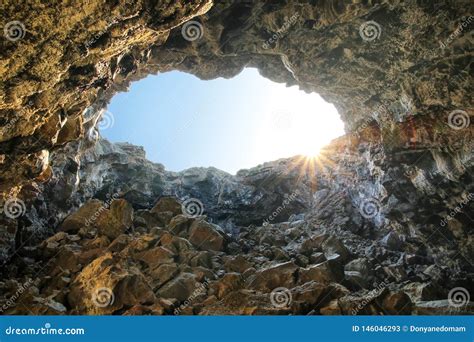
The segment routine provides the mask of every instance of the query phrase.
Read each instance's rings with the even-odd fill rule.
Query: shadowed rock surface
[[[0,44],[0,195],[3,213],[0,217],[0,255],[3,262],[0,301],[3,313],[44,314],[444,314],[474,313],[469,298],[473,291],[473,220],[474,214],[472,96],[472,1],[429,2],[425,1],[350,3],[339,1],[194,1],[89,2],[72,7],[65,3],[24,5],[8,1],[0,4],[0,20],[5,28]],[[338,108],[348,133],[325,149],[318,160],[310,161],[298,157],[271,162],[231,175],[213,168],[195,168],[175,173],[147,160],[142,148],[128,144],[112,144],[100,137],[96,127],[110,98],[147,74],[179,69],[205,79],[236,76],[245,67],[256,67],[267,78],[318,93]],[[197,31],[187,31],[183,23],[192,23]],[[183,99],[192,101],[192,94],[183,94]]]

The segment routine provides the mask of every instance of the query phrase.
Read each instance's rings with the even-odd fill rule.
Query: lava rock
[[[224,246],[224,239],[221,233],[216,230],[216,226],[202,220],[198,220],[193,223],[190,229],[189,240],[192,244],[198,248],[206,250],[219,251],[223,250]]]

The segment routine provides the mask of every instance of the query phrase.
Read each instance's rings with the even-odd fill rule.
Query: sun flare
[[[270,160],[298,155],[302,155],[309,159],[317,158],[322,148],[328,144],[335,138],[344,134],[343,124],[336,109],[333,105],[326,102],[317,94],[307,94],[293,87],[280,93],[276,92],[272,94],[271,105],[266,112],[266,120],[262,124],[260,137],[255,151],[261,159]]]

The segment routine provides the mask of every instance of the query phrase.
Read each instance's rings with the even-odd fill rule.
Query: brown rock
[[[177,215],[182,214],[181,203],[174,197],[161,197],[150,211],[153,214],[167,212],[171,212],[173,217]]]
[[[96,259],[81,271],[71,285],[68,300],[72,308],[73,312],[81,314],[110,314],[126,306],[132,306],[138,304],[142,304],[153,303],[156,299],[151,289],[142,274],[135,268],[131,266],[124,260],[108,253]]]
[[[320,313],[323,315],[341,315],[342,313],[340,306],[339,308],[339,303],[337,299],[333,299],[335,300],[331,300],[329,304],[325,306],[320,309]]]
[[[203,308],[199,313],[199,315],[269,315],[288,314],[292,312],[289,308],[283,308],[275,307],[271,302],[269,294],[263,294],[248,290],[239,290],[230,293],[221,300],[217,302],[210,303]]]
[[[384,297],[382,304],[383,308],[387,314],[394,315],[410,315],[412,311],[412,303],[410,297],[405,293],[401,291],[396,292],[391,292]]]
[[[168,225],[168,230],[172,233],[176,235],[177,235],[183,232],[188,232],[189,229],[192,224],[196,219],[192,218],[186,216],[181,214],[176,216],[172,218]]]
[[[93,227],[98,229],[99,233],[108,237],[114,239],[125,231],[133,223],[133,209],[129,203],[126,200],[122,199],[113,200],[110,206],[110,209],[107,209],[106,205],[98,200],[94,199],[88,201],[75,212],[67,217],[60,226],[60,230],[70,232],[77,232],[83,228],[89,229]]]
[[[291,290],[292,298],[293,302],[299,304],[299,310],[304,310],[309,311],[309,309],[320,305],[322,300],[324,296],[327,292],[327,287],[319,283],[311,281],[295,287]]]
[[[224,265],[227,271],[232,272],[242,273],[252,266],[252,264],[246,260],[246,258],[241,255],[236,255],[238,256],[233,256],[225,258]]]
[[[122,199],[113,200],[110,207],[110,210],[101,213],[101,214],[94,223],[98,230],[100,234],[104,235],[110,238],[110,239],[114,239],[126,231],[126,229],[130,227],[133,221],[133,208],[126,200]]]
[[[256,289],[262,291],[270,292],[278,287],[284,287],[289,289],[295,286],[295,273],[299,267],[291,261],[289,262],[281,263],[258,271],[247,279],[247,285],[249,288]]]
[[[135,255],[135,258],[139,260],[144,261],[150,268],[154,268],[160,265],[168,263],[174,263],[174,253],[168,249],[160,246],[139,253]]]
[[[198,288],[200,283],[196,283],[196,278],[194,274],[186,273],[182,273],[176,277],[168,282],[157,291],[157,293],[160,297],[167,298],[174,298],[180,301],[183,301],[189,298],[193,292]]]
[[[308,256],[316,252],[320,252],[322,249],[322,245],[325,240],[329,237],[327,234],[322,234],[320,235],[314,236],[310,238],[305,240],[302,244],[300,248],[300,253],[303,254],[308,255]]]
[[[341,264],[334,260],[329,260],[322,263],[300,270],[300,282],[303,283],[311,281],[314,281],[325,284],[328,284],[332,282],[341,282],[344,276]]]
[[[158,289],[160,287],[179,273],[179,268],[177,264],[175,263],[168,264],[162,264],[151,270],[147,274],[151,279],[151,285],[154,290]]]
[[[326,258],[323,253],[319,252],[318,252],[311,254],[311,256],[309,258],[309,262],[312,264],[318,264],[323,262],[327,259]]]
[[[322,244],[322,249],[326,258],[329,259],[333,259],[337,257],[339,255],[341,259],[342,264],[343,263],[347,262],[350,256],[350,253],[343,243],[340,240],[333,236],[331,236],[325,240]]]
[[[96,199],[93,199],[88,201],[76,211],[68,216],[66,218],[61,224],[59,228],[62,231],[73,233],[78,232],[81,228],[86,227],[93,225],[93,223],[101,213],[107,210],[104,206],[103,202]]]
[[[217,231],[215,226],[205,221],[201,220],[197,220],[191,225],[189,237],[189,241],[197,248],[205,250],[220,251],[224,248],[224,239],[222,235]]]
[[[430,301],[436,300],[437,299],[442,298],[446,295],[443,290],[440,286],[436,284],[431,282],[427,283],[422,283],[417,282],[408,284],[403,287],[403,291],[408,294],[413,302]]]
[[[243,282],[243,280],[241,274],[237,273],[226,273],[216,284],[216,291],[217,297],[218,299],[222,299],[223,297],[229,293],[239,289],[242,288]]]
[[[165,232],[160,238],[160,244],[164,247],[172,251],[176,254],[182,253],[190,250],[192,247],[191,243],[187,240],[186,239],[175,236],[167,232]]]

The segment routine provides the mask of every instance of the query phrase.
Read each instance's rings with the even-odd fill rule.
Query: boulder
[[[182,253],[190,250],[192,247],[191,243],[187,240],[186,239],[175,236],[167,232],[165,232],[160,238],[160,245],[172,251],[176,254]]]
[[[324,254],[327,259],[333,259],[339,256],[342,263],[347,262],[350,256],[350,252],[340,240],[333,236],[331,236],[324,240],[321,246],[322,250]]]
[[[233,256],[225,258],[224,265],[224,266],[227,271],[232,272],[242,273],[252,266],[252,265],[246,258],[241,255],[236,255],[238,256]]]
[[[127,261],[115,256],[110,253],[106,254],[96,259],[81,271],[73,282],[70,287],[70,291],[67,297],[73,313],[93,315],[96,314],[111,314],[121,309],[126,306],[132,306],[138,304],[150,304],[154,302],[156,298],[144,277],[137,268],[130,265]]]
[[[340,308],[338,299],[334,299],[329,302],[330,303],[320,309],[320,313],[323,315],[341,315],[342,313],[341,308]]]
[[[243,282],[242,277],[240,273],[231,272],[224,275],[215,285],[215,293],[218,299],[222,299],[223,297],[231,292],[242,288]]]
[[[126,231],[131,225],[133,221],[133,207],[125,200],[123,199],[113,200],[110,206],[110,210],[108,210],[99,216],[97,220],[94,224],[97,227],[99,234],[105,235],[111,239],[114,239]]]
[[[182,209],[181,204],[176,197],[167,196],[165,197],[161,197],[150,211],[153,214],[167,212],[171,212],[172,216],[172,217],[177,215],[182,214]]]
[[[147,264],[149,268],[155,268],[160,265],[168,263],[173,263],[175,254],[171,251],[161,246],[159,246],[136,254],[135,259],[141,260]]]
[[[216,230],[217,226],[214,225],[202,220],[197,220],[190,226],[189,240],[195,247],[201,249],[206,250],[219,251],[223,250],[224,246],[224,239],[221,233]]]
[[[65,218],[65,220],[59,225],[59,230],[70,233],[77,233],[81,228],[86,227],[93,225],[93,223],[102,212],[107,210],[102,201],[96,199],[92,199],[88,201],[77,210]]]
[[[196,219],[195,218],[191,218],[181,214],[180,215],[174,216],[170,221],[167,228],[172,233],[176,235],[177,235],[183,232],[188,232],[191,226]]]
[[[300,270],[300,275],[299,280],[301,284],[311,281],[315,281],[324,284],[328,284],[334,282],[339,282],[343,280],[344,276],[343,271],[343,267],[338,261],[334,260],[328,260],[326,261]]]
[[[384,313],[379,303],[383,297],[387,292],[387,288],[378,288],[373,290],[357,294],[352,294],[344,296],[338,299],[338,303],[341,310],[342,314],[349,315],[379,315]]]
[[[381,243],[384,246],[391,250],[400,250],[403,245],[403,241],[397,233],[393,231],[392,231],[382,238]]]
[[[414,283],[410,283],[404,286],[403,291],[408,294],[413,302],[430,301],[446,297],[445,291],[438,285],[432,282],[424,283],[416,282]]]
[[[352,261],[345,265],[344,270],[345,277],[351,284],[357,288],[359,287],[363,288],[367,288],[370,284],[370,280],[369,276],[371,272],[370,271],[370,266],[369,262],[367,258],[359,258]]]
[[[291,309],[286,307],[282,308],[273,305],[269,294],[263,294],[253,291],[243,289],[231,292],[221,300],[211,302],[202,309],[199,313],[199,315],[279,315],[291,313]]]
[[[324,296],[327,292],[327,287],[319,283],[311,281],[295,287],[291,289],[292,298],[293,304],[298,304],[298,311],[309,311],[309,309],[319,306]]]
[[[184,301],[188,299],[194,291],[199,288],[200,283],[197,283],[195,275],[190,273],[181,273],[176,277],[168,282],[164,285],[157,291],[157,295],[164,298],[174,298],[180,301]]]
[[[382,305],[383,309],[387,314],[392,315],[410,315],[412,311],[412,302],[410,298],[407,294],[402,291],[394,291],[396,292],[391,292],[386,295],[383,300]]]
[[[278,287],[284,287],[289,289],[295,286],[295,273],[299,268],[294,262],[290,261],[289,262],[281,263],[258,271],[247,279],[247,285],[249,288],[256,289],[261,291],[270,292]]]
[[[300,249],[300,253],[303,254],[308,255],[308,256],[316,252],[318,252],[322,251],[322,245],[325,240],[330,236],[326,234],[322,234],[320,235],[314,236],[305,240],[301,245]]]
[[[323,262],[327,259],[326,258],[323,253],[319,252],[317,252],[312,254],[311,254],[309,258],[309,262],[312,264],[318,264]]]
[[[133,224],[133,208],[125,199],[114,199],[111,203],[109,208],[102,202],[93,198],[87,202],[76,211],[67,217],[60,226],[60,231],[75,232],[84,229],[88,231],[95,227],[100,234],[106,236],[111,239],[114,239],[121,234]]]
[[[166,263],[168,264],[162,264],[148,271],[147,274],[151,280],[150,284],[154,291],[156,290],[179,273],[179,266],[175,263],[170,263],[172,264]]]

